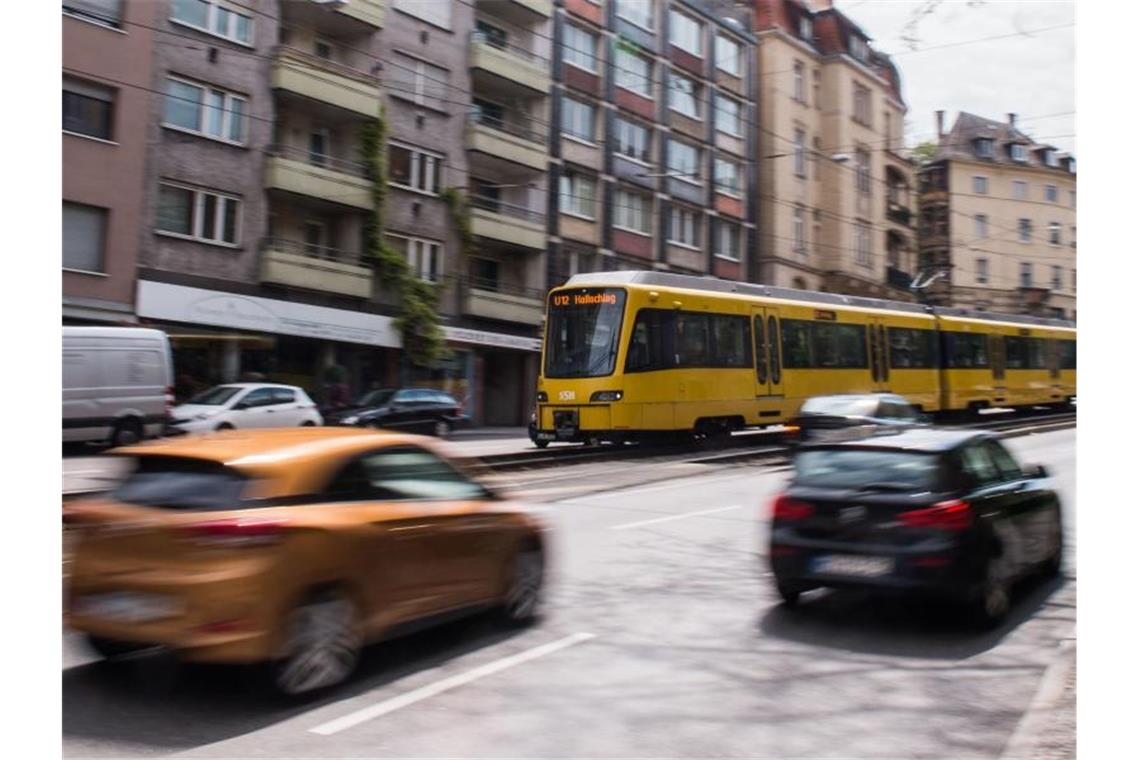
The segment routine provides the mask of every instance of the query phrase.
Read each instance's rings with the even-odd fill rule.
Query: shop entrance
[[[483,424],[487,426],[521,426],[526,424],[527,420],[523,419],[523,406],[530,394],[523,386],[524,368],[524,355],[518,352],[487,352],[484,356],[482,398]]]

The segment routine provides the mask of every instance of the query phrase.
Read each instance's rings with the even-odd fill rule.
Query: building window
[[[869,48],[866,40],[853,34],[850,38],[850,51],[852,56],[857,60],[865,64],[869,57]]]
[[[614,227],[647,235],[651,234],[652,208],[652,200],[650,196],[622,189],[618,189],[615,194],[614,209]]]
[[[1062,289],[1062,267],[1058,265],[1052,265],[1052,290],[1058,290]]]
[[[1028,198],[1028,183],[1024,181],[1015,181],[1013,183],[1013,199],[1024,200]]]
[[[805,14],[800,16],[799,21],[799,36],[803,39],[810,42],[813,41],[814,36],[813,31],[813,25],[810,16]]]
[[[433,282],[439,281],[442,271],[442,245],[438,242],[415,238],[407,238],[407,260],[412,272],[422,280]]]
[[[1075,225],[1071,227],[1071,247],[1076,249],[1077,245],[1076,235],[1077,233],[1077,228]]]
[[[499,275],[500,263],[494,260],[482,258],[474,258],[472,261],[472,277],[475,287],[493,291],[499,290]]]
[[[650,162],[651,147],[650,142],[650,133],[649,129],[637,123],[618,116],[615,122],[616,142],[616,152],[620,155],[645,163]]]
[[[671,44],[697,57],[703,57],[703,25],[689,16],[671,8],[669,22],[669,37]]]
[[[316,56],[325,60],[333,60],[333,48],[331,44],[322,40],[316,40],[314,43],[314,53]]]
[[[672,71],[670,75],[670,85],[669,104],[670,108],[682,114],[695,119],[700,119],[700,87],[695,81]]]
[[[165,234],[184,237],[204,242],[234,246],[238,245],[240,220],[240,198],[172,184],[160,183],[157,216],[157,230]]]
[[[1045,200],[1048,202],[1057,202],[1058,196],[1058,191],[1056,185],[1045,185]]]
[[[813,165],[813,170],[814,180],[821,180],[821,171],[820,169],[822,153],[822,143],[818,136],[813,138],[812,143],[812,151],[810,158]]]
[[[697,183],[701,182],[700,163],[700,153],[699,149],[686,143],[673,139],[668,143],[668,172],[677,178]]]
[[[561,212],[592,220],[595,218],[595,194],[596,182],[594,178],[577,172],[567,172],[561,176],[560,185],[560,208]]]
[[[443,29],[451,30],[451,2],[424,2],[424,0],[392,0],[392,7]]]
[[[1074,292],[1077,290],[1077,269],[1071,270],[1072,278],[1072,288]]]
[[[652,69],[652,62],[640,56],[619,47],[615,51],[615,85],[622,88],[647,97],[652,97],[651,81]]]
[[[822,109],[821,86],[821,72],[817,69],[813,69],[813,102],[816,109]]]
[[[715,53],[716,65],[718,69],[738,78],[742,76],[741,55],[741,46],[738,42],[718,34],[715,45]]]
[[[446,110],[444,107],[449,97],[449,73],[448,69],[433,65],[417,58],[394,52],[390,64],[386,69],[387,79],[386,88],[392,96],[411,101],[415,104],[439,110]]]
[[[1049,225],[1049,243],[1052,245],[1061,245],[1061,224],[1052,221]]]
[[[807,174],[805,151],[806,134],[804,130],[796,128],[794,135],[794,146],[793,159],[794,171],[797,177],[805,178]]]
[[[718,222],[715,255],[738,262],[741,257],[741,226],[722,220]]]
[[[871,191],[871,178],[870,153],[865,149],[856,149],[856,179],[857,191],[863,195],[869,195]]]
[[[1053,168],[1057,168],[1059,164],[1058,156],[1056,151],[1051,149],[1046,149],[1043,154],[1044,161],[1046,165]]]
[[[1032,263],[1026,262],[1020,263],[1020,286],[1024,288],[1032,287],[1033,278],[1032,273],[1033,267]]]
[[[390,143],[388,151],[389,175],[389,184],[407,189],[415,190],[435,195],[440,190],[443,157],[401,145]]]
[[[172,20],[210,34],[246,44],[252,44],[252,17],[236,11],[229,7],[225,7],[215,0],[172,0]]]
[[[562,102],[561,127],[563,133],[591,142],[595,141],[595,111],[594,106],[569,98],[564,98]]]
[[[168,77],[164,102],[163,125],[190,132],[216,140],[238,144],[244,144],[246,135],[247,101],[245,97],[212,87],[197,84],[184,80]]]
[[[702,216],[700,212],[674,206],[671,211],[670,222],[669,242],[693,248],[698,248],[700,244],[700,236]]]
[[[113,89],[68,78],[63,80],[62,101],[62,127],[64,131],[105,140],[112,140],[112,127],[115,93]]]
[[[973,194],[984,195],[988,194],[988,178],[983,176],[973,176]]]
[[[797,102],[806,103],[805,67],[803,62],[798,60],[794,62],[793,73],[793,97]]]
[[[62,263],[64,269],[88,272],[103,272],[108,211],[107,209],[64,201],[63,205],[62,224],[63,252]]]
[[[871,228],[869,224],[862,221],[858,221],[855,228],[856,238],[856,263],[861,266],[870,268],[872,266],[871,249]]]
[[[805,219],[804,208],[796,206],[793,210],[793,251],[797,253],[803,254],[807,252]]]
[[[1032,240],[1032,221],[1027,218],[1022,218],[1018,220],[1018,230],[1019,242],[1026,243],[1030,243]]]
[[[1070,207],[1075,209],[1077,206],[1077,194],[1075,190],[1070,192]]]
[[[737,100],[718,93],[715,101],[717,105],[716,122],[716,127],[720,132],[737,137],[743,137],[742,110],[742,104]]]
[[[988,259],[984,258],[976,258],[976,273],[975,278],[977,284],[986,284],[989,282]]]
[[[64,13],[106,26],[117,28],[121,27],[122,8],[123,0],[63,0],[62,9]]]
[[[714,181],[717,192],[739,197],[743,195],[742,169],[738,162],[717,156],[715,160],[715,166]]]
[[[871,126],[871,93],[870,89],[856,82],[853,85],[853,117],[857,122],[869,127]]]
[[[974,216],[975,224],[975,238],[980,239],[984,239],[988,237],[988,217],[984,214],[978,214]]]
[[[1013,144],[1011,147],[1011,156],[1014,161],[1023,163],[1027,161],[1027,149],[1025,145],[1021,144]]]
[[[653,0],[616,0],[616,16],[648,30],[653,30],[654,26],[653,11]]]
[[[994,157],[994,140],[983,138],[976,141],[977,153],[979,157],[989,159]]]
[[[563,61],[583,70],[593,73],[597,72],[596,61],[596,48],[597,40],[596,35],[568,23],[564,28],[563,55]]]

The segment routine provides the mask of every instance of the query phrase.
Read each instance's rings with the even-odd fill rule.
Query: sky
[[[906,143],[910,146],[935,137],[935,110],[945,110],[947,131],[960,110],[996,120],[1005,120],[1009,111],[1018,114],[1020,128],[1034,139],[1073,153],[1076,149],[1075,48],[1075,3],[1062,1],[1012,0],[836,0],[834,6],[858,24],[872,39],[873,48],[892,55],[901,72],[904,98],[908,106]],[[930,10],[910,29],[907,24],[924,10]]]

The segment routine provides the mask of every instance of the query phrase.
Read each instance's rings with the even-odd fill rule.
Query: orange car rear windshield
[[[137,458],[135,468],[113,492],[111,497],[121,502],[162,509],[194,511],[222,510],[242,507],[243,495],[249,482],[243,475],[217,462],[177,457],[146,456]]]

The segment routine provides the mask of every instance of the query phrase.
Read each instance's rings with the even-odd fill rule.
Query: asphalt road
[[[780,608],[762,560],[766,506],[788,473],[758,468],[712,468],[697,477],[546,504],[555,538],[549,605],[541,623],[520,633],[501,630],[489,618],[477,618],[372,648],[355,680],[323,701],[293,708],[267,703],[249,691],[239,671],[198,667],[172,673],[160,659],[115,666],[94,661],[71,635],[64,636],[63,747],[68,757],[168,755],[215,757],[572,757],[744,757],[943,758],[998,757],[1033,699],[1042,675],[1075,622],[1075,570],[1068,560],[1064,579],[1024,587],[1008,623],[992,633],[975,633],[946,608],[868,598],[858,593],[820,593],[793,612]],[[1075,430],[1013,438],[1008,443],[1024,461],[1050,466],[1063,499],[1069,546],[1074,546]]]

